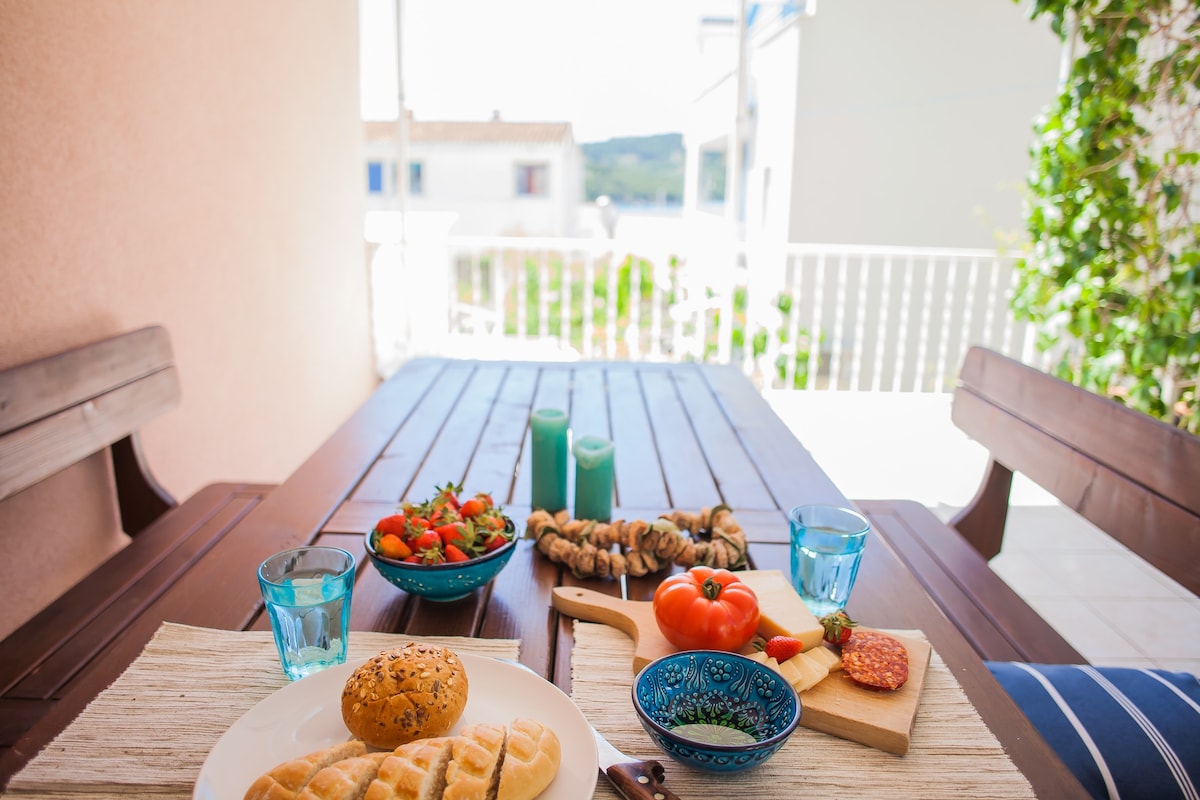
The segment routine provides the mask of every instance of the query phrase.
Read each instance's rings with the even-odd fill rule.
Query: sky
[[[405,103],[418,120],[485,120],[496,111],[506,120],[572,122],[576,142],[593,142],[615,137],[683,131],[688,106],[696,91],[697,22],[702,13],[730,14],[735,7],[731,0],[446,0],[401,0],[402,44]],[[396,0],[359,0],[362,61],[362,114],[368,120],[395,119],[398,100],[395,63],[396,41]]]

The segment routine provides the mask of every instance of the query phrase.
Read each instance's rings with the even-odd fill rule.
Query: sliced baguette
[[[532,719],[515,719],[510,726],[497,795],[497,800],[533,800],[553,781],[561,761],[561,745],[554,731]]]
[[[297,796],[296,800],[361,800],[370,784],[375,778],[382,763],[390,754],[384,752],[368,754],[338,761],[319,771]]]
[[[364,800],[441,800],[445,786],[445,775],[453,745],[452,737],[438,737],[414,741],[400,746],[384,760],[375,779],[368,788]]]
[[[458,736],[453,739],[451,757],[446,770],[446,785],[442,796],[444,800],[495,800],[500,778],[500,766],[505,754],[507,731],[504,726],[490,723],[475,723],[464,727]]]
[[[244,800],[295,800],[298,794],[320,770],[338,761],[365,754],[366,750],[365,744],[358,739],[332,746],[280,764],[256,780],[250,787],[244,796]]]

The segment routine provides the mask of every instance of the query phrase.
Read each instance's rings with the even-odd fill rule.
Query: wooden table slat
[[[691,423],[685,411],[670,375],[650,373],[640,376],[660,461],[667,484],[669,501],[673,506],[686,508],[716,505],[721,502],[721,497]]]
[[[723,502],[741,512],[748,510],[776,510],[776,505],[761,476],[723,415],[720,407],[699,372],[681,371],[674,375],[681,402],[692,425]]]
[[[504,503],[510,494],[526,434],[533,396],[538,376],[537,370],[530,368],[522,369],[514,368],[509,370],[476,448],[463,484],[468,493],[483,491],[491,493],[494,499]]]

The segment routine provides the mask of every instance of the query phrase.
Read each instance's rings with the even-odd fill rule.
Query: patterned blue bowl
[[[683,764],[712,772],[737,772],[759,765],[775,754],[795,730],[802,714],[801,702],[789,682],[769,667],[738,654],[721,651],[695,650],[664,656],[648,664],[638,673],[632,689],[633,701],[639,720],[652,739],[665,753]]]
[[[391,583],[404,591],[435,601],[452,601],[466,597],[477,588],[486,584],[497,576],[510,560],[517,546],[516,538],[487,554],[464,562],[433,564],[414,564],[387,558],[377,553],[374,547],[372,532],[368,531],[365,538],[366,550],[371,562],[383,577]]]

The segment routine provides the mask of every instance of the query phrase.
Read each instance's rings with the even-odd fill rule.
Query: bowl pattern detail
[[[670,756],[686,764],[711,771],[728,772],[750,768],[770,758],[786,741],[798,723],[801,711],[798,697],[783,677],[764,665],[736,654],[707,651],[686,651],[661,658],[646,667],[634,683],[634,703],[644,728],[659,747]],[[678,725],[706,723],[739,730],[754,737],[754,743],[717,745],[686,738],[672,732]]]

